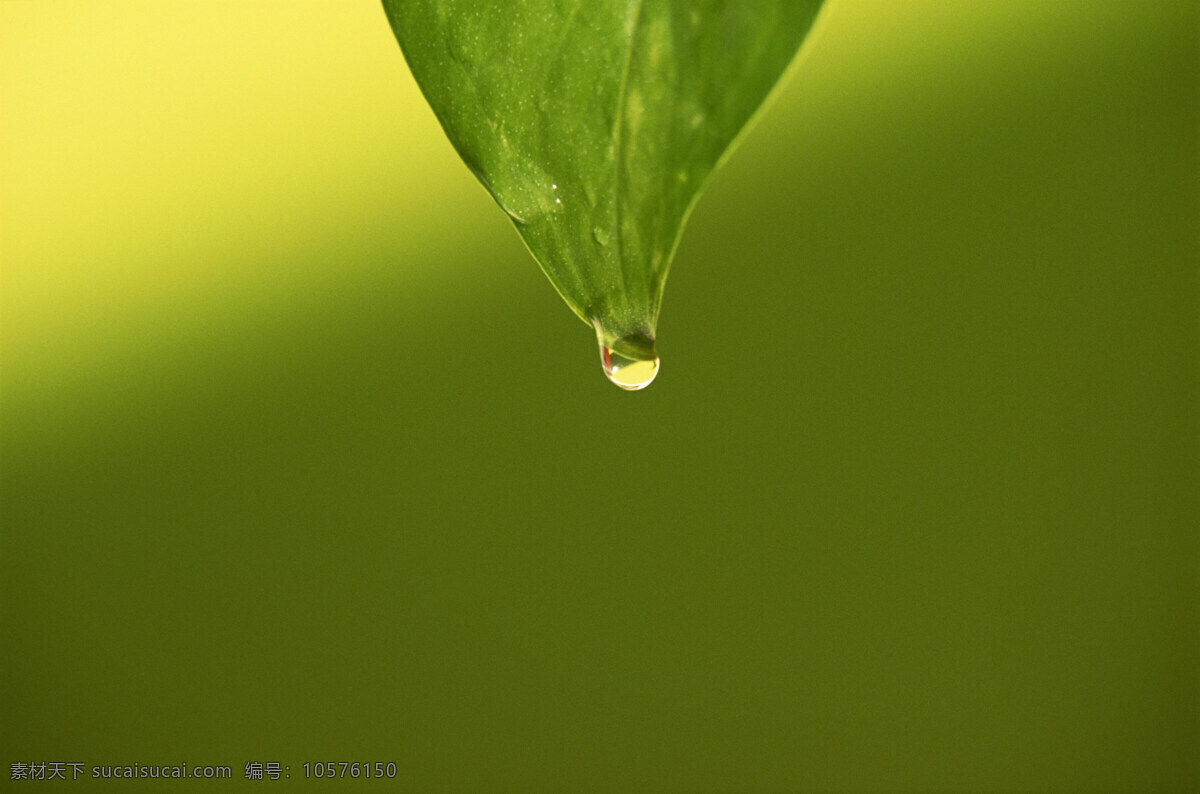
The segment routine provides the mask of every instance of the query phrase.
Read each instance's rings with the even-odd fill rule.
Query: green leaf
[[[512,220],[552,283],[575,313],[596,328],[601,342],[632,359],[655,358],[655,331],[665,279],[684,223],[706,179],[724,157],[795,56],[821,5],[819,0],[386,0],[383,6],[415,78],[458,153]]]

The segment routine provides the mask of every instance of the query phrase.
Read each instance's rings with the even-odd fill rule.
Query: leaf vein
[[[614,214],[614,240],[620,277],[622,294],[628,311],[630,301],[625,265],[622,213],[621,177],[623,158],[623,147],[626,143],[623,134],[629,77],[634,51],[638,38],[638,31],[645,0],[634,0],[633,18],[617,96],[617,108],[613,131],[613,158],[614,172],[613,176]]]

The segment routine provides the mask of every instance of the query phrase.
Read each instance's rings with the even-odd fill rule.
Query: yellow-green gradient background
[[[298,786],[305,760],[392,760],[411,791],[1196,790],[1200,785],[1198,625],[1198,248],[1200,6],[1189,0],[834,2],[779,100],[706,192],[679,249],[658,330],[663,372],[646,393],[621,393],[602,378],[592,333],[562,304],[504,217],[457,159],[416,89],[377,2],[0,2],[0,774],[14,761],[230,764],[239,783],[246,761],[282,761]]]

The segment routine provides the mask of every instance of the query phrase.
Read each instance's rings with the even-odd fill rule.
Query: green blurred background
[[[664,368],[649,391],[623,394],[603,379],[592,334],[561,302],[501,213],[458,160],[417,91],[377,2],[2,2],[0,8],[0,744],[6,782],[11,761],[226,764],[280,760],[300,786],[306,760],[394,760],[407,790],[1195,790],[1200,787],[1198,266],[1200,262],[1200,6],[1190,1],[835,2],[825,13],[799,70],[700,202],[677,255],[658,332]]]

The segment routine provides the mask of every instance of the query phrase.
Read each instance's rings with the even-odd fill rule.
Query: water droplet
[[[648,360],[641,360],[628,357],[601,344],[601,355],[604,372],[610,381],[622,389],[634,391],[647,387],[657,375],[660,363],[658,357]]]
[[[656,352],[653,332],[649,329],[627,333],[619,337],[606,331],[597,317],[592,317],[592,324],[596,332],[603,371],[609,380],[622,389],[633,391],[643,389],[653,381],[659,371],[660,361]]]
[[[610,239],[608,233],[599,227],[594,227],[592,231],[592,236],[597,243],[602,246],[608,246]]]

